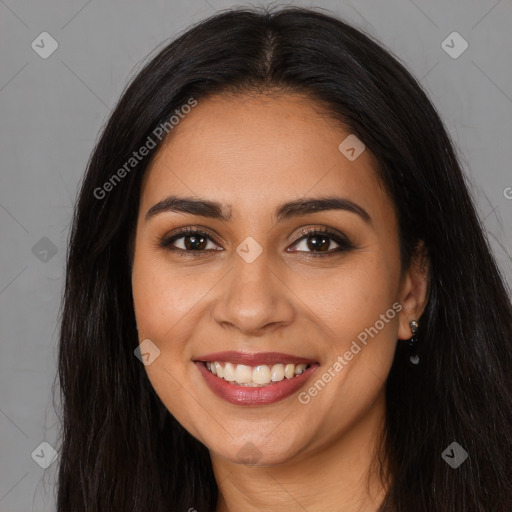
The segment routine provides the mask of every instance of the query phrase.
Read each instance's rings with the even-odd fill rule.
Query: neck
[[[213,468],[219,491],[217,512],[231,512],[242,510],[249,512],[267,512],[274,511],[279,507],[293,505],[292,510],[314,512],[377,512],[386,492],[386,485],[381,481],[378,467],[375,463],[375,456],[378,449],[385,416],[385,399],[383,394],[376,401],[369,411],[338,438],[313,451],[303,450],[301,454],[296,456],[284,463],[272,466],[251,466],[236,464],[211,453]]]

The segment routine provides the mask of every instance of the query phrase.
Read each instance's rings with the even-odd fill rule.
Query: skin
[[[407,270],[400,267],[398,228],[394,205],[378,181],[374,158],[367,149],[354,161],[347,160],[337,147],[351,132],[321,113],[318,107],[302,95],[275,95],[204,98],[178,125],[154,159],[143,183],[135,240],[132,279],[133,295],[140,342],[148,338],[160,349],[160,356],[145,368],[153,387],[167,408],[189,432],[209,448],[219,491],[218,512],[249,511],[274,511],[284,504],[288,510],[316,512],[376,511],[387,489],[371,464],[384,423],[385,403],[384,384],[392,363],[397,340],[411,338],[410,321],[421,317],[426,301],[427,274],[418,257]],[[211,392],[192,360],[216,351],[283,352],[312,359],[321,364],[306,389],[349,349],[358,334],[374,324],[396,301],[402,308],[307,405],[299,402],[297,393],[275,404],[251,407],[230,404]],[[273,211],[285,201],[335,195],[349,199],[368,212],[371,222],[348,210],[320,211],[277,222]],[[170,194],[219,201],[233,217],[228,221],[169,211],[146,218],[147,210]],[[158,244],[161,239],[186,227],[200,226],[222,243],[210,242],[201,256],[181,256]],[[314,250],[298,229],[329,227],[346,235],[355,248],[335,253],[338,244],[332,240],[319,252],[333,252],[325,257],[310,256]],[[254,238],[264,251],[253,263],[246,263],[235,250],[248,235]],[[244,464],[238,452],[243,448],[254,451],[253,464]],[[183,249],[184,237],[173,243]]]

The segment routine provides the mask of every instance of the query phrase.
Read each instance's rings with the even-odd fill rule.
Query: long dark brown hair
[[[142,364],[132,353],[138,344],[131,294],[130,247],[138,211],[141,181],[160,143],[105,193],[97,193],[146,141],[156,128],[193,97],[199,102],[208,95],[276,89],[284,93],[302,93],[322,105],[362,140],[380,165],[377,171],[395,205],[399,221],[402,267],[407,269],[418,240],[424,242],[429,258],[429,300],[418,329],[420,365],[408,365],[406,349],[399,343],[386,385],[387,407],[384,447],[392,480],[380,512],[509,512],[512,508],[512,313],[508,292],[490,250],[452,146],[438,114],[416,81],[392,55],[367,35],[336,18],[309,9],[230,9],[199,23],[157,53],[130,83],[113,111],[91,157],[77,202],[69,246],[60,338],[58,375],[60,383],[62,418],[58,495],[58,512],[165,511],[215,511],[218,492],[207,448],[192,436],[171,416],[152,388]],[[440,454],[454,441],[467,451],[469,458],[454,470]]]

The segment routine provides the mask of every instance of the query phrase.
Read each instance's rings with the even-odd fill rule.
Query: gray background
[[[34,460],[48,460],[49,448],[37,448],[44,441],[56,446],[58,423],[52,401],[52,387],[56,370],[58,317],[63,279],[67,236],[76,190],[99,132],[126,83],[153,48],[215,11],[239,4],[221,0],[165,1],[102,1],[98,0],[48,1],[0,0],[0,109],[1,113],[0,264],[0,512],[55,511],[54,496],[57,461],[44,471]],[[442,116],[457,147],[481,216],[499,263],[509,283],[512,283],[511,253],[512,237],[512,139],[512,71],[510,51],[512,44],[512,2],[508,0],[389,0],[298,2],[292,4],[327,8],[382,41],[418,77]],[[46,30],[60,45],[52,55],[43,60],[30,46]],[[470,44],[462,55],[454,60],[440,45],[455,30]],[[40,458],[30,456],[36,448]]]

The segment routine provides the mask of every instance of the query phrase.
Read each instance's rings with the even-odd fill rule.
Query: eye
[[[337,253],[343,252],[354,248],[353,244],[349,241],[347,237],[336,231],[326,227],[327,228],[315,228],[303,230],[300,234],[304,235],[296,241],[291,247],[295,247],[295,250],[288,252],[305,252],[314,257],[321,256],[328,256]],[[332,246],[334,242],[335,247]]]
[[[218,244],[212,236],[203,231],[196,228],[186,228],[171,236],[164,237],[159,244],[160,246],[180,254],[185,254],[195,256],[201,255],[204,251],[223,250],[214,248]]]
[[[310,256],[316,257],[321,256],[328,256],[349,250],[354,248],[353,244],[342,234],[330,228],[325,227],[323,228],[311,228],[303,230],[298,235],[303,235],[290,246],[293,250],[287,249],[288,252],[295,252],[306,253]],[[197,228],[188,227],[172,235],[163,237],[159,242],[160,246],[183,256],[200,256],[207,252],[224,250],[219,248],[220,244],[213,236]]]

